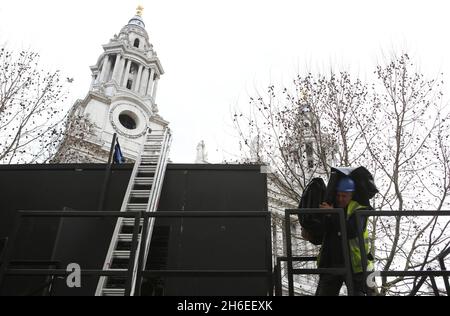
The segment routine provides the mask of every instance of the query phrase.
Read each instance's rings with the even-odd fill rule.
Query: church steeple
[[[90,145],[101,146],[102,151],[109,151],[109,146],[113,134],[117,133],[121,142],[122,151],[126,157],[133,159],[139,150],[141,141],[148,128],[155,130],[161,129],[169,123],[159,115],[156,100],[156,94],[159,80],[164,71],[157,55],[151,43],[142,18],[143,8],[139,6],[135,14],[107,44],[103,45],[104,52],[99,56],[95,65],[91,66],[92,80],[88,94],[84,100],[78,100],[74,106],[74,114],[87,118],[95,126],[89,141]],[[96,157],[92,161],[105,159]]]
[[[143,8],[138,6],[136,14],[121,30],[119,34],[114,36],[109,43],[103,46],[104,52],[99,58],[96,64],[91,67],[93,79],[92,81],[91,90],[103,94],[107,97],[111,97],[116,94],[120,89],[127,93],[145,103],[152,110],[156,110],[155,104],[156,92],[159,79],[164,72],[158,57],[149,39],[142,16]]]

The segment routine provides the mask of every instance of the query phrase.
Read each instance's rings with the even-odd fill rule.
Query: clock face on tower
[[[125,103],[119,103],[111,108],[110,115],[110,121],[115,131],[119,134],[126,137],[133,138],[138,138],[145,134],[148,126],[146,116],[143,111],[136,106],[131,104]]]

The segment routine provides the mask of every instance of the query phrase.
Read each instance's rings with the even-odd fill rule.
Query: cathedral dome
[[[147,42],[149,38],[148,34],[145,28],[145,24],[142,18],[142,14],[143,8],[144,7],[138,6],[135,16],[132,17],[129,21],[121,30],[119,34],[119,38],[123,39],[124,38],[128,38],[129,41],[130,39],[129,34],[134,33],[140,36],[146,40]],[[134,43],[130,41],[130,45],[134,46]],[[151,47],[150,43],[148,43],[147,48]]]
[[[141,27],[145,29],[145,24],[141,16],[137,15],[136,15],[131,19],[129,20],[128,25],[136,25]]]

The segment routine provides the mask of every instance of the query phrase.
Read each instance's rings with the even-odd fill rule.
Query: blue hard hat
[[[336,190],[338,192],[354,192],[355,190],[355,184],[353,180],[351,178],[347,177],[344,177],[339,180]]]

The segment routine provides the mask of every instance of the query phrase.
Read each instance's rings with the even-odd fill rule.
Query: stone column
[[[134,91],[135,92],[139,93],[140,86],[142,73],[143,67],[143,65],[140,65],[139,67],[137,76],[135,84]]]
[[[91,85],[90,84],[90,89],[92,89],[92,88],[96,82],[95,74],[93,72],[92,76]]]
[[[115,80],[113,81],[118,82],[117,78],[119,71],[119,70],[121,63],[121,55],[117,53],[115,62],[112,76],[112,80]]]
[[[123,76],[124,76],[124,70],[126,62],[126,61],[125,57],[121,56],[121,61],[119,65],[121,65],[118,67],[120,67],[117,74],[117,79],[116,81],[119,86],[121,85]]]
[[[127,60],[126,63],[127,63],[126,65],[125,72],[123,76],[122,86],[125,87],[126,87],[127,82],[128,80],[131,64],[131,60]]]
[[[149,70],[146,66],[143,71],[141,85],[140,83],[139,93],[143,95],[145,95],[149,77]]]
[[[112,60],[110,56],[108,54],[108,57],[106,67],[106,71],[105,76],[104,78],[105,82],[109,80],[109,76],[111,72],[112,68]]]
[[[107,65],[108,61],[108,55],[105,55],[102,62],[101,72],[100,74],[99,83],[104,82],[105,78]]]
[[[152,99],[154,103],[155,101],[156,93],[159,80],[159,78],[157,78],[154,83],[154,85],[152,91]]]
[[[147,89],[146,95],[151,95],[151,93],[153,86],[154,81],[155,69],[153,68],[151,68],[150,76],[149,79]]]

